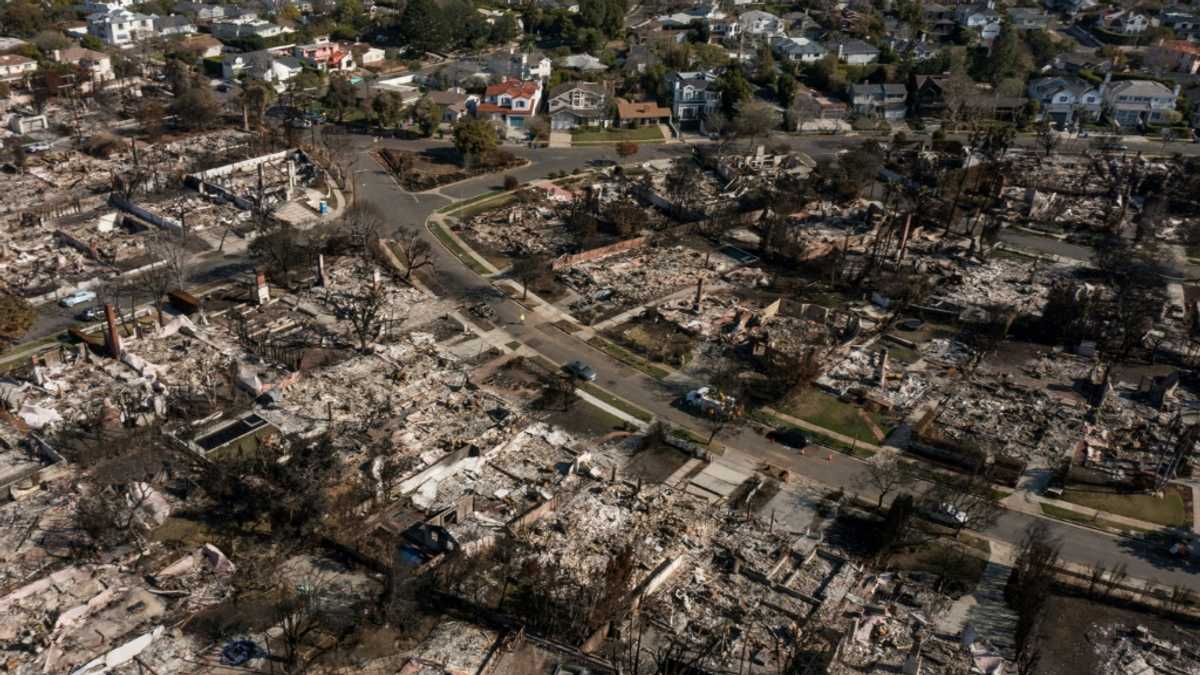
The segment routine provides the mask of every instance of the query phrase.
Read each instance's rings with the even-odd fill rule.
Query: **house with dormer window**
[[[582,127],[608,127],[611,121],[610,109],[610,97],[603,85],[591,82],[570,82],[557,86],[549,92],[548,104],[552,130],[567,130]]]
[[[1080,78],[1062,77],[1047,77],[1033,80],[1028,87],[1028,94],[1031,99],[1039,102],[1041,112],[1054,123],[1060,126],[1070,125],[1079,120],[1091,121],[1099,118],[1103,103],[1103,93],[1100,87]]]
[[[487,87],[482,101],[475,106],[475,117],[497,121],[510,128],[521,129],[526,127],[529,120],[535,117],[542,98],[542,85],[540,80],[523,81],[519,80],[507,80],[501,83]]]
[[[675,120],[684,124],[700,121],[707,115],[716,111],[720,104],[720,93],[715,86],[718,78],[714,71],[694,71],[692,72],[677,72],[670,75],[672,95],[672,113]]]
[[[87,33],[109,45],[120,46],[128,45],[154,35],[154,24],[155,16],[142,14],[123,9],[114,9],[107,12],[93,14],[87,17],[88,26]]]

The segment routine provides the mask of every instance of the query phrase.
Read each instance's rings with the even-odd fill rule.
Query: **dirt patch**
[[[577,400],[566,410],[558,410],[551,413],[546,421],[574,433],[585,436],[603,437],[614,432],[627,430],[628,426],[624,421],[600,409],[581,400]]]
[[[637,453],[626,465],[623,470],[626,475],[635,480],[639,479],[648,483],[662,483],[687,462],[689,458],[684,452],[664,444],[658,444]]]
[[[1139,625],[1146,626],[1156,637],[1178,644],[1195,644],[1200,634],[1195,628],[1181,626],[1166,618],[1145,612],[1112,606],[1084,598],[1056,595],[1052,595],[1047,602],[1045,618],[1037,638],[1042,657],[1037,672],[1047,675],[1075,675],[1079,673],[1101,673],[1101,662],[1092,641],[1097,635],[1096,627],[1120,627],[1128,631]]]
[[[457,151],[452,148],[433,148],[417,153],[386,148],[379,151],[378,156],[381,162],[396,178],[405,189],[414,192],[427,190],[481,175],[505,171],[524,164],[523,160],[506,151],[498,150],[471,167],[464,167]]]

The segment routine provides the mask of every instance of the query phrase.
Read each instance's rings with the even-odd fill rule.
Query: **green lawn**
[[[880,442],[875,436],[870,427],[860,414],[857,406],[842,401],[830,395],[817,391],[812,391],[806,395],[803,401],[793,404],[784,410],[787,414],[840,434],[874,445]],[[867,413],[886,434],[886,423],[877,415]]]
[[[1085,525],[1115,532],[1135,531],[1146,532],[1140,528],[1127,526],[1102,518],[1093,518],[1077,512],[1050,504],[1042,503],[1041,508],[1043,514],[1051,518]]]
[[[855,445],[845,443],[816,432],[806,429],[800,429],[808,438],[810,442],[859,459],[869,460],[877,454],[875,451]],[[798,428],[775,416],[760,409],[751,412],[751,417],[759,422],[775,428],[783,428],[794,429]]]
[[[1103,492],[1091,492],[1068,489],[1062,495],[1063,500],[1105,512],[1145,521],[1169,527],[1191,527],[1191,512],[1177,486],[1167,485],[1162,498],[1148,494],[1119,494]]]
[[[587,130],[572,133],[572,141],[585,143],[596,142],[610,142],[614,143],[627,141],[638,142],[662,141],[663,137],[657,126],[646,126],[630,129]]]
[[[599,336],[589,340],[589,344],[657,380],[664,380],[671,372],[655,365],[621,346]]]

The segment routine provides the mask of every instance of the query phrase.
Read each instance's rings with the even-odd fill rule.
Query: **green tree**
[[[721,96],[721,109],[729,119],[734,117],[740,104],[750,98],[752,93],[750,85],[738,68],[730,68],[717,79],[716,86]]]
[[[95,36],[89,34],[81,37],[80,44],[82,47],[96,51],[103,51],[105,46],[103,42]]]
[[[375,95],[371,101],[371,109],[377,124],[381,129],[393,127],[398,123],[403,111],[402,99],[396,92],[382,92]]]
[[[30,0],[12,0],[0,10],[0,33],[22,37],[32,37],[40,31],[48,28],[48,20],[41,4]]]
[[[276,94],[275,90],[265,82],[256,80],[246,84],[242,89],[239,98],[246,130],[252,125],[258,127],[263,123],[268,106],[274,101]]]
[[[775,89],[776,101],[785,108],[789,107],[795,97],[797,90],[797,83],[795,78],[791,75],[787,73],[781,73],[775,81]]]
[[[220,107],[211,89],[203,84],[194,82],[175,98],[170,105],[169,110],[176,118],[177,123],[182,127],[189,130],[209,129],[215,126],[220,120]]]
[[[344,77],[331,77],[325,93],[322,99],[322,103],[327,110],[332,111],[339,123],[343,121],[347,113],[357,108],[358,104],[353,85]]]
[[[445,50],[451,36],[451,27],[448,18],[434,0],[410,0],[406,5],[394,28],[396,38],[399,43],[407,46],[410,50],[418,52]]]
[[[67,39],[63,33],[53,30],[42,30],[32,40],[33,44],[44,54],[48,55],[59,49],[63,49],[70,46],[71,42]]]
[[[420,99],[414,107],[413,116],[423,136],[428,137],[432,136],[441,122],[443,114],[442,107],[435,103],[427,96]]]
[[[497,138],[495,130],[489,122],[469,116],[460,121],[454,128],[453,139],[454,145],[460,154],[464,165],[477,161],[484,156],[494,151],[497,145]]]
[[[515,18],[512,14],[507,13],[502,16],[497,18],[492,25],[490,31],[489,40],[493,43],[501,44],[506,43],[518,37],[520,30],[517,22]]]
[[[1018,30],[1007,19],[1002,25],[1001,29],[986,57],[986,70],[988,78],[994,86],[1007,78],[1018,78],[1023,79],[1028,73],[1031,64],[1027,49]]]

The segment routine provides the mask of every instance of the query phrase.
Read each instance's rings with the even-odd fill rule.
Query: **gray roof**
[[[717,75],[711,71],[680,71],[671,74],[674,79],[679,80],[681,85],[690,85],[699,89],[705,89],[712,83],[716,81]]]
[[[1173,90],[1160,82],[1152,80],[1124,80],[1110,83],[1110,91],[1117,95],[1146,97],[1174,97]]]
[[[896,96],[907,95],[907,89],[905,85],[897,83],[886,83],[882,84],[855,84],[850,87],[850,92],[852,96]]]
[[[779,51],[789,54],[811,54],[822,55],[828,52],[826,48],[815,41],[799,38],[789,37],[781,40],[777,43]]]
[[[840,42],[832,42],[827,50],[836,52],[840,44],[845,55],[858,54],[878,54],[879,50],[870,44],[858,39],[851,39]]]
[[[581,89],[598,94],[605,95],[606,91],[602,84],[584,81],[573,81],[560,84],[550,91],[550,97],[553,98],[574,89]]]
[[[164,28],[180,28],[192,25],[192,21],[188,17],[180,15],[170,15],[168,16],[156,16],[153,22],[155,29],[160,30]]]

